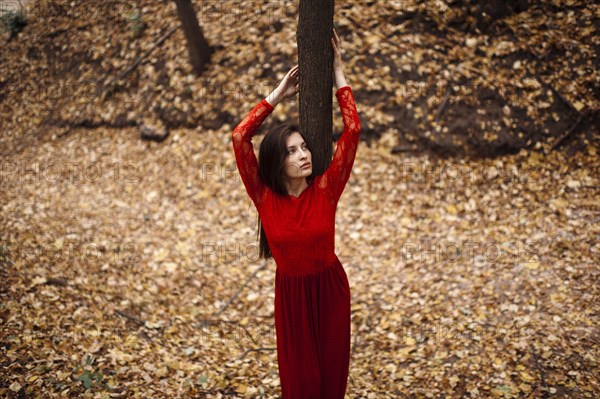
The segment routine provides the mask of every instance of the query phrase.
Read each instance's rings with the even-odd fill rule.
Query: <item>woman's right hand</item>
[[[300,66],[296,65],[291,68],[282,80],[279,86],[282,94],[282,98],[287,99],[285,98],[292,97],[299,92],[299,83],[298,79],[299,73],[299,67]]]
[[[274,106],[283,100],[294,96],[298,93],[299,89],[299,83],[298,79],[299,75],[299,69],[298,65],[293,66],[284,77],[276,89],[267,97],[267,101]]]

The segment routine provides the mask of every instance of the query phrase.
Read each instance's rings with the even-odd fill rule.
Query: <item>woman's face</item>
[[[312,172],[312,163],[311,154],[307,147],[307,145],[303,138],[298,132],[295,132],[288,136],[286,141],[287,155],[285,162],[285,170],[286,174],[289,179],[308,177]]]

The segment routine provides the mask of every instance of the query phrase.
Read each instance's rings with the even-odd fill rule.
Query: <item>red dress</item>
[[[247,192],[256,207],[276,264],[275,293],[274,304],[278,365],[283,399],[344,399],[349,368],[350,347],[350,289],[346,273],[334,251],[335,214],[338,201],[349,178],[356,154],[361,128],[351,88],[344,86],[337,90],[336,95],[343,116],[344,130],[338,142],[332,162],[323,174],[315,177],[299,196],[277,194],[261,182],[258,173],[258,166],[251,139],[262,123],[274,108],[263,98],[232,132],[232,140],[238,169]]]

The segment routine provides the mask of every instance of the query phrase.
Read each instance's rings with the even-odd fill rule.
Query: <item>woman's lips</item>
[[[305,163],[307,164],[304,164],[300,167],[303,168],[311,166],[310,165],[310,163]]]

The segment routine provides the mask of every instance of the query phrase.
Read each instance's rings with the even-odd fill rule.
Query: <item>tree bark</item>
[[[332,119],[333,51],[331,43],[333,28],[334,0],[300,0],[297,34],[298,60],[300,73],[299,82],[299,126],[301,133],[306,139],[312,151],[313,172],[311,177],[322,174],[330,164],[332,155]]]
[[[194,8],[190,0],[175,0],[178,15],[187,41],[187,45],[190,61],[194,72],[198,77],[205,70],[205,66],[210,60],[212,53],[212,49],[203,35],[202,29],[199,24]]]

